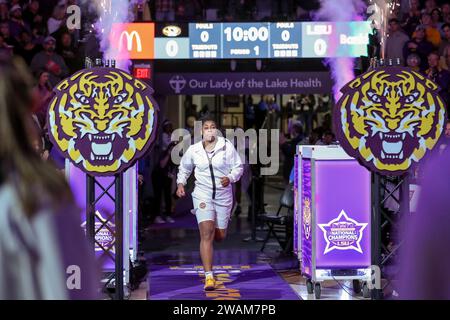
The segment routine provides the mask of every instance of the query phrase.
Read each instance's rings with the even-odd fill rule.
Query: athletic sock
[[[205,278],[213,277],[213,271],[208,271],[206,272],[205,273]]]

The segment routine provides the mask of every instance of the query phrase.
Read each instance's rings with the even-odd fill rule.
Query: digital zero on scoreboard
[[[214,59],[221,58],[221,23],[190,23],[189,26],[190,54],[190,58],[199,58]]]
[[[269,58],[270,28],[270,23],[227,23],[223,25],[222,30],[223,58]]]
[[[271,23],[270,28],[270,58],[297,58],[301,57],[301,34],[302,30],[301,27],[301,23],[295,22],[278,22],[276,23]]]

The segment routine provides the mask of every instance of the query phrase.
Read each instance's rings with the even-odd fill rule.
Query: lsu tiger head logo
[[[398,175],[406,172],[413,162],[417,162],[424,157],[425,153],[433,148],[442,133],[445,120],[445,106],[438,93],[439,88],[435,83],[418,73],[406,68],[398,67],[387,67],[383,69],[377,69],[367,72],[348,83],[342,90],[343,95],[334,108],[334,121],[340,143],[348,154],[354,157],[371,170],[390,175]]]
[[[50,104],[48,114],[49,134],[56,147],[79,168],[92,175],[111,175],[122,171],[131,166],[140,157],[144,154],[155,138],[158,113],[159,109],[151,96],[153,91],[148,85],[124,72],[118,69],[108,68],[93,68],[80,71],[59,83],[55,89],[56,94]]]

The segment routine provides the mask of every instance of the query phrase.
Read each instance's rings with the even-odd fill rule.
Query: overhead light
[[[259,72],[262,68],[262,60],[258,59],[256,61],[256,68]]]
[[[236,71],[237,61],[233,59],[233,60],[230,61],[230,65],[231,71],[235,71],[235,69]]]

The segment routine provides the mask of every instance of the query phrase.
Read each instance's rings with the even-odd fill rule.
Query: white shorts
[[[194,208],[191,212],[196,216],[198,224],[204,221],[215,221],[216,228],[223,229],[227,229],[228,223],[231,218],[231,213],[233,206],[233,199],[200,199],[192,196]]]

